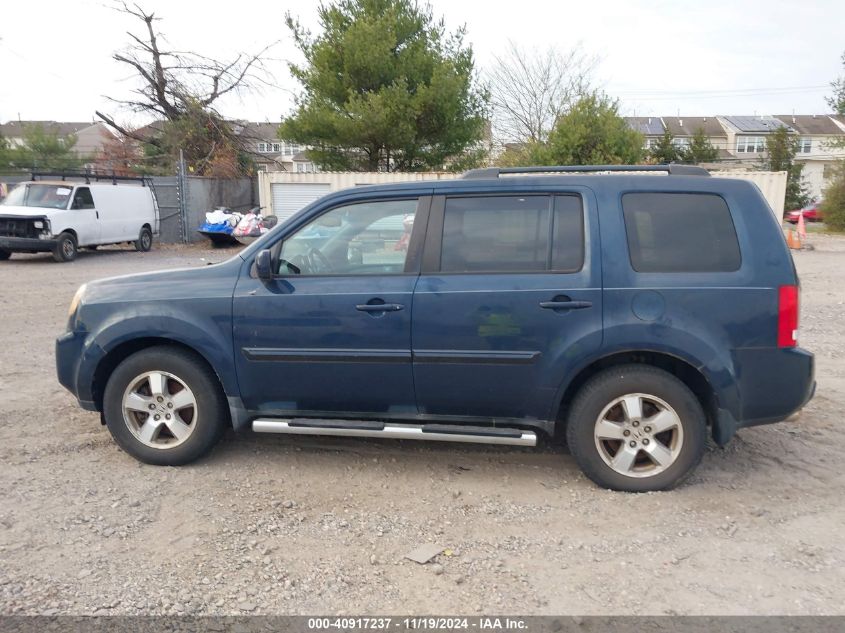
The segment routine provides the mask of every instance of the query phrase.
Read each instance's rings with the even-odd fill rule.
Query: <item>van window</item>
[[[368,202],[337,207],[313,220],[285,240],[281,248],[278,275],[355,275],[400,273],[404,271],[418,200],[414,199]]]
[[[622,204],[631,264],[634,270],[641,272],[675,273],[680,272],[728,272],[738,270],[742,261],[735,228],[726,202],[719,195],[698,193],[629,193],[622,196]]]
[[[516,272],[539,271],[547,269],[550,196],[488,196],[450,198],[446,200],[442,241],[441,272]]]
[[[71,208],[74,209],[93,209],[95,207],[92,195],[88,187],[79,187],[76,191]]]

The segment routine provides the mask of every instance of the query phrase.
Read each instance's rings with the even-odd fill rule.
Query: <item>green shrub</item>
[[[838,168],[836,173],[824,191],[823,202],[821,208],[826,225],[835,230],[840,231],[845,231],[845,161]]]

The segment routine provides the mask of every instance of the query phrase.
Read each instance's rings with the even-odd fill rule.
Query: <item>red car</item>
[[[790,211],[786,213],[786,221],[795,224],[799,221],[799,215],[803,213],[805,222],[815,222],[823,220],[822,212],[819,208],[822,202],[818,202],[809,205],[803,209]]]

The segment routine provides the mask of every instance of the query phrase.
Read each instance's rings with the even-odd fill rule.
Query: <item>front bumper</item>
[[[87,410],[95,411],[97,407],[89,388],[84,390],[80,389],[78,380],[80,365],[83,359],[85,339],[84,333],[71,331],[59,336],[56,340],[55,348],[56,364],[58,382],[76,397],[81,407]]]
[[[0,248],[13,252],[49,252],[54,250],[57,241],[54,239],[43,239],[14,237],[4,236],[0,235]]]

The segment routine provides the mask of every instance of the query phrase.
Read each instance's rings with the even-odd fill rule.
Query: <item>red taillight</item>
[[[779,287],[778,314],[778,347],[793,347],[797,345],[798,327],[799,303],[799,289],[797,285],[789,285]]]

